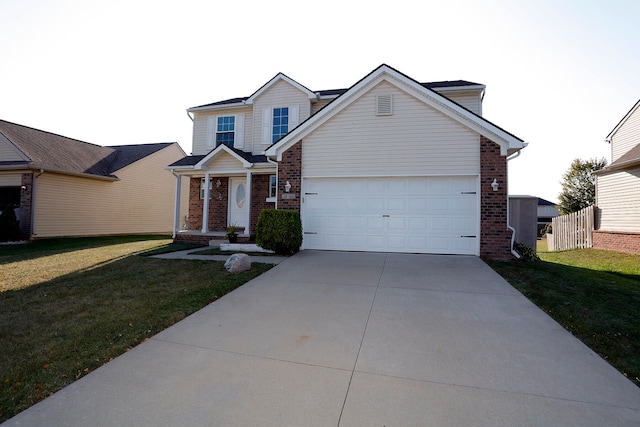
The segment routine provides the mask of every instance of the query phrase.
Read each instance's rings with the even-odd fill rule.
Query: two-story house
[[[179,238],[206,239],[216,234],[221,235],[230,223],[244,228],[245,235],[254,232],[259,212],[265,208],[300,210],[304,234],[303,249],[374,251],[480,255],[492,258],[511,257],[512,233],[507,224],[507,158],[527,145],[523,141],[482,117],[482,101],[486,86],[465,81],[421,83],[384,64],[347,89],[311,90],[283,74],[278,74],[249,96],[224,100],[188,109],[193,118],[193,154],[168,166],[179,178],[190,181],[188,222],[177,217],[175,225]]]
[[[594,173],[596,177],[596,205],[598,209],[597,229],[593,234],[593,247],[598,248],[640,254],[640,99],[607,136],[606,141],[611,145],[611,162],[609,166]]]

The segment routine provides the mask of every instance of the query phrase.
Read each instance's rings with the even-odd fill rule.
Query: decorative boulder
[[[234,273],[246,271],[251,269],[251,260],[248,254],[241,253],[237,253],[230,256],[224,265],[225,269],[229,272]]]

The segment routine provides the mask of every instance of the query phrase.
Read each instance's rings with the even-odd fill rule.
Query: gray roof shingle
[[[171,143],[149,144],[143,144],[127,146],[104,147],[6,121],[0,119],[0,132],[30,160],[23,162],[2,162],[6,168],[12,165],[71,174],[85,174],[111,178],[115,178],[114,172],[172,144]]]

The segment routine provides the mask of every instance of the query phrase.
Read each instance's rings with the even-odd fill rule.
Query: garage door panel
[[[401,177],[395,178],[303,178],[305,197],[303,205],[304,248],[319,249],[404,252],[477,254],[479,248],[477,234],[478,223],[477,212],[476,177]],[[472,236],[467,239],[459,236]]]

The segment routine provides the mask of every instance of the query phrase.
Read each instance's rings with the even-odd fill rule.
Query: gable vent
[[[385,95],[376,95],[376,115],[380,116],[383,115],[393,115],[392,102],[392,94]]]

